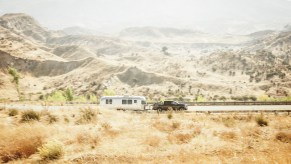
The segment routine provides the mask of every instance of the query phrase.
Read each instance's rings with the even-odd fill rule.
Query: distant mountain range
[[[185,98],[194,99],[198,96],[202,96],[209,100],[222,96],[230,99],[235,96],[266,95],[273,97],[287,96],[291,94],[291,68],[290,64],[291,50],[291,32],[287,29],[291,26],[286,26],[284,31],[261,31],[243,36],[225,35],[219,36],[192,30],[169,28],[145,27],[133,27],[122,30],[118,36],[103,35],[98,32],[77,27],[68,28],[58,31],[52,31],[43,27],[33,18],[25,14],[5,14],[0,19],[0,98],[19,99],[19,94],[25,99],[35,99],[69,87],[73,88],[77,95],[94,94],[101,97],[105,89],[109,89],[120,95],[128,94],[143,95],[154,100],[161,98]],[[17,69],[21,75],[19,86],[20,94],[12,81],[7,69],[11,67]]]

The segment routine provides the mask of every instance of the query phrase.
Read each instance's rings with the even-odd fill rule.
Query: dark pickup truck
[[[157,103],[153,104],[153,108],[151,109],[160,111],[169,110],[187,110],[188,106],[187,108],[187,104],[179,103],[175,101],[165,101],[162,103]]]

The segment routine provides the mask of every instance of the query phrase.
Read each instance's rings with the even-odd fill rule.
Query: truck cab
[[[175,101],[166,101],[159,103],[155,103],[153,106],[153,110],[163,111],[170,110],[187,110],[188,106],[187,108],[187,104],[179,103]]]

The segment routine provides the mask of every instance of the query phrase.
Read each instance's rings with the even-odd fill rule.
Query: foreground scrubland
[[[291,116],[286,113],[233,113],[217,114],[164,112],[166,113],[144,113],[116,111],[93,108],[78,110],[52,110],[32,111],[0,109],[0,161],[15,163],[149,163],[254,163],[291,163]]]

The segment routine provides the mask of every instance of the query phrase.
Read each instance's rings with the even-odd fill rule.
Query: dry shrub
[[[268,121],[262,116],[260,116],[256,118],[256,122],[259,126],[263,127],[264,126],[268,126]]]
[[[291,143],[291,133],[289,132],[278,132],[276,135],[276,139],[282,142],[289,143]]]
[[[225,126],[231,128],[229,127],[234,127],[235,125],[235,120],[233,118],[229,117],[224,117],[223,116],[222,121]]]
[[[109,123],[105,122],[101,124],[102,128],[105,130],[111,130],[112,128],[112,127]]]
[[[168,123],[159,121],[157,120],[158,121],[154,121],[152,125],[152,126],[158,130],[163,132],[167,132],[171,131],[172,128],[170,127]]]
[[[173,130],[174,129],[178,129],[179,128],[181,124],[178,122],[173,122],[172,125]]]
[[[242,132],[243,136],[247,137],[258,138],[261,136],[262,132],[263,131],[259,128],[257,127],[255,128],[248,128],[242,129]]]
[[[64,121],[66,124],[70,123],[70,121],[68,117],[66,116],[64,116]]]
[[[173,117],[173,113],[171,112],[170,111],[167,115],[168,120],[169,119],[172,119]]]
[[[27,122],[35,120],[35,121],[39,121],[40,119],[40,113],[32,110],[26,110],[28,111],[24,111],[21,115],[21,122]]]
[[[190,142],[195,135],[194,133],[173,133],[168,135],[168,140],[170,143],[181,144],[185,144]]]
[[[40,113],[41,116],[44,117],[45,117],[45,120],[49,123],[47,124],[52,124],[56,122],[58,122],[59,118],[55,115],[51,114],[48,110],[42,110]]]
[[[228,132],[223,132],[220,134],[220,138],[227,141],[231,140],[232,141],[237,139],[237,136],[235,132],[230,131]]]
[[[199,127],[195,127],[193,133],[195,136],[201,134],[201,128]]]
[[[161,139],[157,136],[150,136],[148,137],[147,137],[144,143],[147,145],[154,147],[158,147],[160,145]]]
[[[79,124],[94,123],[97,121],[97,111],[94,111],[96,110],[89,108],[84,109],[80,110],[80,117],[78,121],[75,123]]]
[[[105,134],[109,135],[111,137],[116,137],[120,132],[120,131],[113,129],[111,125],[109,123],[105,122],[101,124],[101,126],[103,129]]]
[[[253,115],[249,114],[246,116],[242,115],[244,116],[240,115],[234,115],[233,118],[235,120],[244,121],[248,122],[252,120],[252,116]]]
[[[5,108],[0,107],[0,111],[5,111]]]
[[[180,127],[180,123],[178,122],[174,122],[171,124],[167,122],[155,121],[154,122],[152,125],[153,127],[162,132],[173,132],[171,131],[176,130]]]
[[[59,120],[57,116],[52,114],[48,114],[47,117],[47,119],[46,119],[49,124],[51,124],[57,122],[59,121],[57,120]]]
[[[94,133],[86,132],[81,132],[83,133],[78,133],[76,137],[76,140],[78,144],[87,144],[95,146],[99,144],[101,140],[99,136],[100,135],[98,135]]]
[[[40,148],[38,150],[41,158],[45,160],[52,160],[61,158],[63,156],[64,152],[63,144],[61,142],[57,141],[49,141]]]
[[[35,153],[36,153],[37,149],[37,148],[41,146],[46,136],[45,131],[47,131],[43,128],[35,126],[22,125],[22,126],[10,128],[4,128],[0,130],[0,156],[2,161],[5,162],[20,158],[26,158]]]
[[[19,113],[17,109],[11,109],[8,111],[8,115],[11,117],[18,115],[18,113]]]

